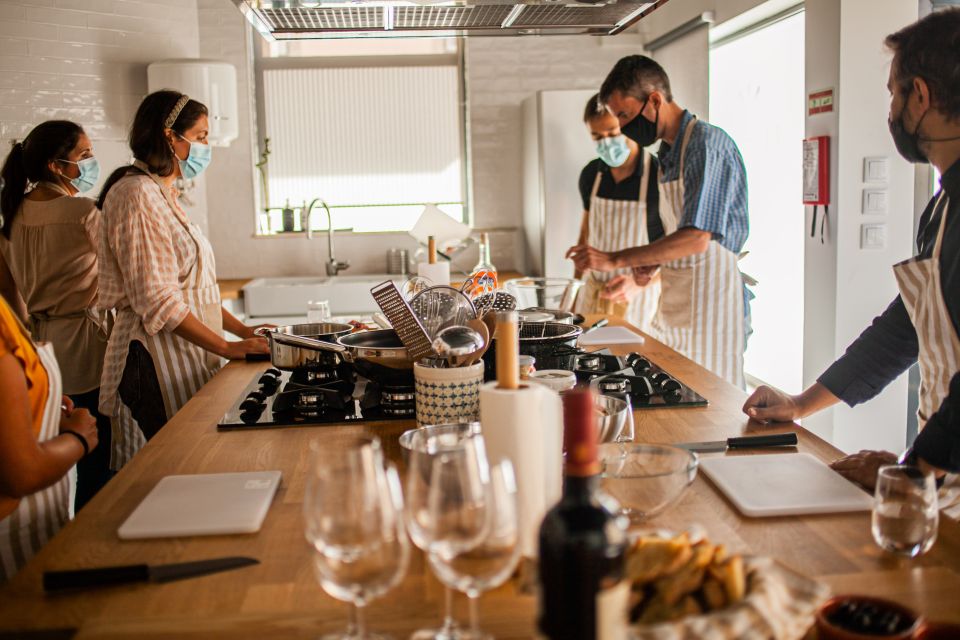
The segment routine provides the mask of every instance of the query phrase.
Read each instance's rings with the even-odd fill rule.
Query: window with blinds
[[[463,219],[465,201],[462,122],[460,107],[460,74],[457,64],[374,66],[368,64],[356,66],[262,68],[261,135],[269,139],[270,152],[265,171],[269,210],[261,215],[259,232],[269,234],[301,229],[300,208],[315,198],[322,198],[331,208],[335,228],[366,232],[409,230],[427,203],[433,203],[458,220]],[[326,229],[326,217],[318,207],[310,225],[315,229]],[[284,227],[283,210],[289,204],[295,216],[288,215]]]

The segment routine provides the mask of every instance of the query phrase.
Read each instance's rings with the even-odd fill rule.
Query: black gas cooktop
[[[579,354],[575,359],[574,371],[580,383],[588,382],[601,393],[628,397],[634,409],[665,407],[702,407],[708,404],[707,400],[640,354],[632,353],[626,356],[615,356],[605,349],[600,351]]]

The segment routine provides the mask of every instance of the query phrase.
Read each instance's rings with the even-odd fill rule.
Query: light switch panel
[[[887,224],[862,224],[861,229],[860,248],[863,250],[880,250],[886,248],[886,240]]]
[[[889,175],[889,160],[887,157],[879,156],[877,157],[865,157],[863,169],[863,181],[867,183],[887,183]]]
[[[864,189],[862,199],[862,213],[869,215],[885,215],[888,211],[888,204],[887,202],[888,194],[886,189]]]

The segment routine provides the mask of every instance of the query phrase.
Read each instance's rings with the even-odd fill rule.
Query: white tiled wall
[[[4,140],[23,136],[35,123],[48,118],[72,118],[89,131],[105,172],[129,160],[125,137],[134,110],[146,91],[146,64],[170,57],[208,57],[230,62],[238,68],[240,132],[251,131],[253,87],[249,28],[231,0],[0,0],[0,134]],[[468,40],[466,49],[470,144],[473,166],[475,226],[493,229],[494,261],[504,269],[524,268],[517,229],[520,225],[522,182],[520,159],[521,101],[541,89],[596,87],[617,58],[639,50],[635,36],[625,35],[614,39],[567,37]],[[221,278],[321,273],[326,255],[325,242],[300,239],[254,239],[256,139],[242,136],[228,148],[216,148],[211,167],[192,196],[197,204],[189,213],[207,228],[216,253]],[[342,235],[337,239],[339,256],[352,259],[351,273],[384,271],[384,252],[391,246],[415,247],[407,234]],[[475,259],[475,251],[462,259],[468,268]]]
[[[196,0],[0,0],[0,138],[4,155],[11,139],[21,139],[35,124],[48,119],[67,119],[81,124],[90,136],[102,167],[101,183],[112,169],[129,161],[130,153],[126,142],[127,132],[138,103],[147,92],[146,65],[153,61],[176,57],[197,57],[198,49]],[[188,213],[200,223],[205,225],[206,211],[203,184],[191,195],[196,204]]]

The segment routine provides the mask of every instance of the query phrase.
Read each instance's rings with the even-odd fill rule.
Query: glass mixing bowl
[[[619,502],[622,510],[621,514],[629,518],[632,524],[641,522],[662,512],[677,501],[696,476],[698,465],[698,458],[695,453],[674,446],[658,444],[605,444],[600,446],[600,456],[602,472],[602,485],[605,491]]]

